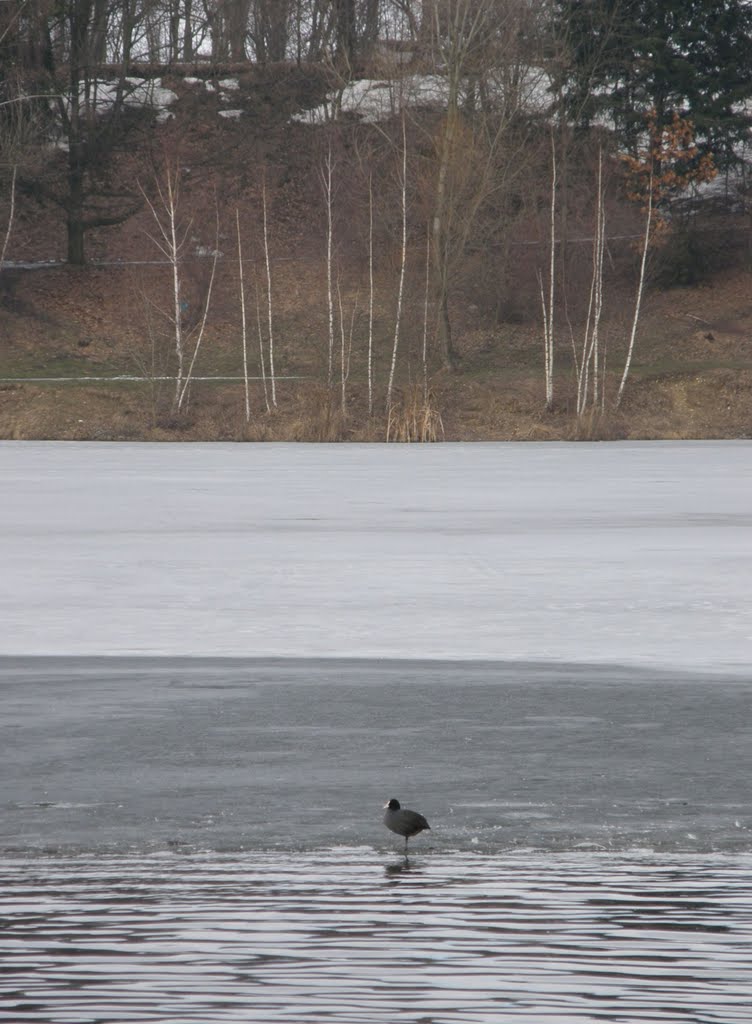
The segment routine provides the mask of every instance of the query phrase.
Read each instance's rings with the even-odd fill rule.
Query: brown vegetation
[[[528,129],[524,139],[511,124],[505,139],[524,172],[506,173],[504,190],[488,189],[488,148],[480,182],[471,180],[460,160],[468,147],[454,153],[458,247],[444,265],[452,274],[430,297],[427,364],[423,365],[427,226],[436,206],[429,160],[441,135],[441,114],[429,111],[409,121],[406,135],[409,224],[404,297],[391,415],[386,407],[402,261],[402,124],[356,127],[346,119],[324,130],[289,121],[290,112],[319,102],[326,86],[322,73],[247,68],[232,103],[244,112],[237,121],[217,117],[223,103],[215,92],[166,79],[179,94],[172,121],[159,126],[145,119],[111,169],[115,178],[140,186],[153,202],[166,158],[181,169],[181,225],[188,243],[181,265],[181,325],[194,332],[203,312],[212,270],[217,214],[220,252],[202,344],[184,400],[176,409],[174,327],[163,312],[175,307],[172,270],[148,237],[156,229],[147,202],[129,221],[90,233],[88,267],[4,268],[0,274],[0,398],[0,436],[4,438],[359,441],[735,437],[752,436],[752,276],[746,267],[746,222],[738,212],[680,225],[715,253],[696,284],[678,285],[686,268],[697,269],[671,234],[653,255],[629,380],[619,409],[614,407],[627,349],[638,264],[641,210],[621,195],[617,160],[609,162],[605,303],[600,330],[605,367],[603,408],[577,416],[577,386],[569,331],[580,337],[590,281],[595,147],[572,142],[566,166],[567,240],[558,256],[556,360],[553,400],[547,410],[538,272],[547,262],[550,178],[550,133]],[[8,260],[60,259],[66,251],[65,222],[61,210],[19,189]],[[321,174],[330,144],[334,153],[332,194],[334,366],[329,378],[330,328],[327,301],[327,202]],[[374,189],[373,415],[369,415],[369,183]],[[242,224],[250,416],[246,418],[236,225]],[[267,412],[258,336],[268,355],[270,280],[277,405]],[[267,276],[263,216],[266,189],[271,273]],[[445,318],[451,312],[452,370],[447,366]],[[139,376],[139,381],[89,382],[83,377]],[[65,170],[52,155],[44,171],[51,179]],[[72,377],[61,384],[29,379]]]

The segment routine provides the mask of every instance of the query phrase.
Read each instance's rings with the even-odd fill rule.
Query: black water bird
[[[385,811],[383,822],[386,827],[393,832],[405,837],[405,856],[407,856],[409,838],[425,830],[430,830],[430,826],[425,817],[419,813],[408,809],[402,809],[398,800],[391,798],[385,806]]]

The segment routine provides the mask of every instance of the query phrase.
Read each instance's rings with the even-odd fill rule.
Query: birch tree
[[[592,405],[597,408],[600,391],[600,324],[603,306],[603,271],[606,233],[606,223],[602,148],[599,148],[595,193],[595,218],[592,247],[592,273],[583,341],[579,352],[573,339],[573,354],[577,387],[576,409],[578,417],[584,414],[588,406],[590,391],[590,382],[592,378]]]
[[[401,202],[401,243],[400,266],[393,345],[386,399],[386,410],[388,415],[391,409],[401,325],[405,275],[407,259],[407,141],[405,116],[403,112],[402,123],[402,166],[400,186]]]
[[[549,280],[548,297],[546,297],[542,272],[538,270],[538,276],[542,308],[544,343],[544,365],[545,399],[546,408],[550,411],[553,407],[554,391],[553,377],[554,369],[554,310],[556,267],[556,205],[557,183],[557,164],[555,138],[552,130],[551,135],[551,182],[549,215]]]
[[[374,235],[373,204],[373,180],[372,173],[369,173],[368,184],[369,208],[368,251],[368,268],[369,286],[368,319],[367,368],[368,394],[368,413],[370,419],[373,414],[374,399],[373,364],[374,311]]]
[[[203,340],[210,307],[218,257],[218,238],[219,232],[218,211],[210,277],[205,294],[202,298],[200,314],[191,327],[184,325],[187,306],[184,290],[183,266],[193,221],[183,221],[181,213],[181,177],[178,162],[165,161],[163,173],[155,179],[156,196],[153,200],[140,184],[140,191],[152,215],[156,228],[155,233],[146,233],[166,260],[170,270],[171,294],[170,308],[162,311],[171,328],[176,364],[173,410],[179,413],[184,407],[196,360]]]
[[[333,384],[334,337],[333,263],[333,161],[331,140],[330,139],[323,171],[321,175],[325,194],[326,214],[326,282],[328,322],[328,343],[327,386],[331,392]]]
[[[13,166],[9,191],[9,208],[6,227],[0,251],[0,274],[4,267],[11,235],[12,233],[15,215],[16,186],[17,168]]]
[[[263,237],[266,278],[268,337],[269,367],[269,375],[272,406],[277,407],[274,355],[273,308],[271,267],[268,226],[268,208],[266,186],[266,179],[264,178],[262,189],[263,223]]]
[[[250,422],[250,405],[247,348],[247,329],[244,272],[244,264],[241,239],[240,218],[238,209],[236,207],[236,222],[238,265],[239,287],[241,315],[241,330],[244,388],[246,422]]]
[[[669,126],[660,122],[656,111],[652,110],[646,117],[645,143],[638,150],[637,156],[626,155],[622,158],[626,167],[627,197],[643,206],[645,218],[644,234],[642,238],[638,279],[631,327],[624,367],[615,402],[616,409],[620,406],[632,363],[645,285],[649,249],[658,235],[665,237],[669,224],[661,209],[664,205],[691,185],[712,180],[717,172],[712,156],[701,152],[695,143],[693,123],[675,113]]]

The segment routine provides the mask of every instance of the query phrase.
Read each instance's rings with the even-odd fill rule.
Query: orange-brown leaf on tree
[[[674,112],[671,123],[659,125],[655,109],[646,114],[646,142],[636,155],[623,154],[621,158],[626,169],[625,190],[627,198],[642,205],[644,209],[652,205],[656,235],[665,231],[667,222],[660,209],[660,204],[668,198],[678,195],[692,185],[712,181],[718,173],[711,153],[701,154],[694,137],[694,127],[691,121]]]

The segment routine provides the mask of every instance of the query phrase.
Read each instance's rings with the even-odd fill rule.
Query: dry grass
[[[442,420],[434,394],[430,390],[414,384],[404,395],[398,396],[390,408],[387,419],[385,441],[407,443],[413,442],[428,443],[444,440],[445,434]]]
[[[577,419],[562,387],[562,400],[551,413],[542,408],[542,382],[533,379],[496,389],[491,381],[463,385],[462,376],[441,381],[424,403],[422,388],[406,388],[393,405],[390,417],[380,414],[369,419],[363,395],[353,388],[346,418],[337,401],[324,385],[302,381],[279,390],[279,408],[267,415],[259,388],[253,396],[251,421],[246,423],[242,387],[209,385],[195,387],[187,410],[179,416],[171,415],[168,405],[155,413],[148,385],[67,384],[63,385],[8,384],[0,386],[0,436],[9,439],[124,440],[203,440],[336,442],[351,441],[432,442],[444,440],[592,440],[752,437],[752,370],[715,369],[687,375],[675,374],[635,379],[618,411],[591,412]]]
[[[395,269],[385,257],[377,269],[375,323],[375,415],[369,416],[365,348],[367,333],[362,267],[342,261],[343,306],[354,325],[352,360],[345,415],[338,390],[327,389],[327,324],[322,240],[305,155],[286,121],[278,126],[276,158],[285,169],[275,197],[274,311],[277,374],[296,379],[278,383],[278,408],[267,414],[260,382],[251,384],[251,421],[246,423],[242,383],[195,383],[186,412],[172,415],[170,384],[0,384],[0,438],[432,442],[444,440],[601,440],[625,438],[752,437],[752,273],[743,267],[719,273],[711,284],[649,292],[638,334],[633,369],[621,408],[577,418],[568,341],[560,324],[554,411],[544,409],[543,358],[538,312],[501,323],[470,289],[453,294],[452,315],[461,368],[455,373],[442,372],[434,355],[428,398],[414,382],[422,333],[422,301],[406,304],[394,401],[388,418],[382,410],[394,328]],[[165,268],[59,268],[36,272],[4,271],[0,285],[0,377],[107,375],[169,370],[173,356],[165,324],[147,316],[147,303],[169,306]],[[200,242],[214,222],[214,185],[224,183],[223,203],[234,213],[236,202],[248,226],[249,282],[258,256],[258,189],[252,132],[203,119],[200,109],[187,116],[185,161],[192,166],[190,208]],[[236,264],[228,257],[220,266],[197,374],[231,376],[242,372]],[[608,399],[616,393],[633,287],[626,274],[602,324],[608,339]],[[14,256],[50,257],[63,238],[60,215],[29,208]],[[134,259],[148,256],[143,217],[101,234],[102,254]],[[191,308],[198,307],[206,265],[191,265],[186,294]],[[409,296],[422,295],[422,256],[413,253],[414,276]],[[251,374],[259,374],[258,346],[251,347]],[[366,251],[352,221],[353,251]],[[133,152],[131,174],[137,175],[143,154]],[[298,245],[296,231],[310,222],[310,233]],[[270,142],[263,131],[263,153]]]

